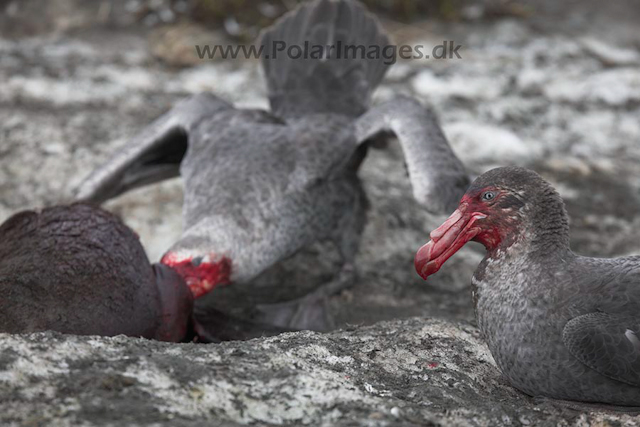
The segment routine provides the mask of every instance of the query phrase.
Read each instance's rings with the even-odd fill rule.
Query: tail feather
[[[263,65],[265,72],[272,111],[283,118],[321,112],[335,112],[352,116],[357,116],[363,113],[369,105],[371,94],[382,79],[389,66],[382,58],[368,58],[360,53],[369,51],[370,45],[383,47],[391,43],[373,15],[369,14],[357,0],[315,0],[304,4],[286,15],[262,34],[260,43],[263,47]],[[297,58],[287,54],[287,50],[293,46],[305,47],[306,41],[308,57]],[[322,58],[311,55],[316,46],[335,46],[332,50],[324,52]],[[353,50],[345,56],[345,46],[354,46]],[[295,56],[300,52],[297,48],[291,48]]]

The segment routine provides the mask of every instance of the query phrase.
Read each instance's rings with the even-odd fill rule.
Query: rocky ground
[[[381,323],[371,327],[357,328],[326,334],[303,332],[244,342],[232,342],[222,345],[168,344],[122,337],[110,338],[66,336],[52,333],[41,333],[24,336],[0,335],[0,391],[5,396],[0,403],[0,423],[30,425],[119,425],[130,424],[186,426],[289,425],[338,426],[408,426],[453,425],[467,426],[524,425],[540,426],[636,425],[636,415],[566,408],[551,401],[536,401],[514,390],[500,377],[486,348],[481,342],[477,329],[464,323],[451,323],[438,320],[415,319]]]
[[[412,199],[399,148],[393,143],[387,149],[371,151],[361,173],[372,205],[357,264],[360,279],[355,287],[332,300],[334,315],[346,331],[323,335],[303,333],[256,341],[207,346],[161,344],[131,339],[80,338],[46,334],[20,337],[0,336],[0,377],[2,423],[118,423],[124,419],[143,424],[173,419],[176,425],[197,425],[202,419],[281,424],[372,425],[451,423],[464,425],[527,424],[633,424],[631,417],[571,412],[539,405],[503,384],[473,326],[474,318],[468,288],[470,277],[482,255],[481,247],[466,247],[425,284],[412,269],[413,254],[443,218],[427,215]],[[376,94],[376,102],[404,92],[434,106],[454,149],[474,175],[503,164],[533,167],[557,186],[571,214],[573,247],[578,253],[606,257],[640,252],[640,35],[637,31],[638,13],[614,1],[606,11],[586,8],[525,17],[481,18],[463,23],[421,22],[410,25],[384,22],[398,42],[432,47],[447,39],[463,45],[458,60],[402,61],[396,64]],[[195,37],[212,44],[226,42],[218,32],[184,30],[179,24],[166,29],[75,25],[18,38],[5,34],[0,43],[0,222],[19,210],[69,201],[76,185],[143,126],[186,95],[209,90],[242,106],[266,107],[264,84],[256,60],[200,61],[188,56]],[[154,262],[180,234],[181,183],[179,179],[132,192],[106,205],[137,231]],[[261,280],[262,287],[293,294],[294,289],[327,280],[333,268],[334,254],[320,243],[269,271]],[[372,328],[354,329],[354,325],[414,316],[443,319],[382,323]],[[235,290],[227,287],[210,296],[222,305]],[[135,406],[140,418],[122,418]],[[187,51],[187,59],[170,62]]]

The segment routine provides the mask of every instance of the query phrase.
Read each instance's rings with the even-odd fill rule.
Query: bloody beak
[[[200,262],[195,265],[192,261],[192,257],[182,257],[175,253],[171,252],[167,252],[161,259],[160,263],[170,267],[178,273],[182,277],[192,293],[194,298],[198,298],[208,293],[216,286],[229,283],[231,271],[231,261],[225,256],[214,262]]]
[[[473,239],[482,229],[476,223],[479,219],[487,218],[485,214],[478,212],[466,212],[468,206],[461,204],[445,222],[435,230],[430,233],[431,240],[417,251],[414,261],[415,268],[418,274],[424,279],[437,272],[446,261],[469,241]]]

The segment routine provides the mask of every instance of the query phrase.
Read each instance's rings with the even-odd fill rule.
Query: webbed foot
[[[310,330],[324,332],[332,330],[337,327],[330,311],[329,302],[330,297],[352,286],[355,281],[355,270],[351,264],[345,264],[338,275],[334,279],[318,288],[312,292],[300,298],[280,303],[257,305],[258,318],[261,322],[292,330]]]

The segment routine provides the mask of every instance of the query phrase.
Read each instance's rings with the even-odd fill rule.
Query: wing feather
[[[190,131],[194,125],[204,118],[212,116],[218,112],[233,108],[229,104],[210,94],[200,94],[181,102],[144,129],[129,141],[121,151],[117,153],[106,163],[83,181],[76,191],[75,199],[95,203],[101,203],[108,199],[115,197],[131,189],[179,175],[179,167],[187,149]]]
[[[356,137],[361,142],[366,142],[381,132],[391,132],[396,135],[402,147],[415,199],[431,211],[441,213],[454,210],[469,184],[469,178],[462,163],[453,152],[439,124],[434,112],[423,106],[417,100],[407,97],[400,97],[374,107],[356,121]]]

